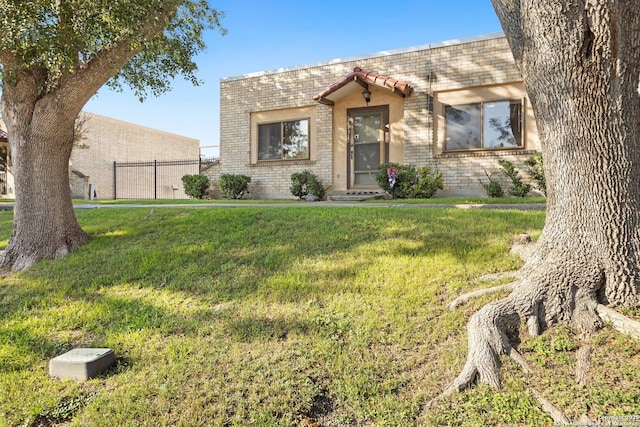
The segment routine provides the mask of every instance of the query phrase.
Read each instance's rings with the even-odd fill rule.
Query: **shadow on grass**
[[[539,213],[426,209],[317,208],[288,208],[178,209],[158,207],[154,209],[90,210],[77,212],[79,220],[92,237],[90,243],[62,260],[41,262],[26,272],[11,277],[11,283],[0,285],[0,321],[0,346],[13,349],[5,354],[21,354],[23,358],[5,365],[3,369],[25,369],[35,361],[66,351],[73,344],[68,336],[49,335],[48,330],[78,330],[93,334],[92,344],[99,345],[108,333],[150,329],[164,335],[198,333],[204,323],[218,323],[240,341],[283,339],[292,332],[303,334],[318,330],[314,325],[283,318],[254,316],[236,317],[227,312],[213,309],[217,305],[245,299],[251,296],[264,300],[299,303],[310,298],[322,299],[343,291],[359,292],[350,282],[377,259],[375,252],[394,254],[399,257],[427,257],[444,253],[462,262],[471,254],[488,250],[488,240],[505,233],[517,234],[531,227],[540,227]],[[175,294],[184,301],[202,305],[198,310],[175,309]],[[511,229],[505,229],[504,215],[509,215]],[[47,318],[48,313],[57,310],[65,313]]]

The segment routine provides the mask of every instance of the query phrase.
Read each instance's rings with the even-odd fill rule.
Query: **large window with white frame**
[[[524,144],[523,139],[523,115],[522,100],[503,100],[454,105],[444,105],[445,127],[445,151],[480,150],[522,148]]]
[[[300,160],[309,159],[310,155],[309,145],[310,119],[300,119],[302,120],[283,121],[268,123],[260,123],[257,130],[258,156],[258,161],[279,160]]]

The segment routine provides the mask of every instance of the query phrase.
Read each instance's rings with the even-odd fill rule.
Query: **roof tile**
[[[313,97],[314,100],[325,104],[332,105],[333,101],[327,98],[332,94],[350,83],[355,81],[365,87],[370,83],[391,90],[398,95],[402,97],[406,97],[410,96],[414,89],[410,83],[399,80],[372,72],[364,70],[356,66],[351,73],[346,75]]]

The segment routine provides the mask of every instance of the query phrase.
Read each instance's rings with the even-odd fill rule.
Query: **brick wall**
[[[153,161],[199,159],[199,140],[137,125],[107,117],[89,113],[83,113],[87,115],[83,127],[84,138],[78,142],[79,147],[74,147],[71,157],[70,169],[75,172],[71,172],[74,198],[88,198],[88,184],[94,184],[98,199],[112,199],[114,194],[113,162]],[[181,198],[185,198],[180,176],[167,178],[168,182],[179,184],[180,189],[174,193]],[[173,195],[173,191],[166,193]]]
[[[404,118],[391,126],[402,126],[403,161],[408,164],[436,166],[445,177],[445,194],[485,194],[477,178],[485,178],[484,170],[494,170],[498,168],[497,160],[504,156],[519,165],[539,147],[534,120],[527,124],[527,141],[523,150],[514,151],[442,154],[437,145],[436,132],[438,113],[437,97],[440,92],[488,86],[497,87],[520,82],[521,78],[505,38],[501,34],[459,41],[454,41],[370,55],[296,68],[257,73],[221,80],[220,119],[220,164],[207,172],[214,183],[221,173],[243,174],[251,176],[251,198],[289,198],[290,174],[307,169],[318,175],[331,192],[338,176],[347,172],[336,168],[333,129],[339,124],[334,123],[334,108],[313,102],[313,96],[353,70],[354,66],[410,83],[414,86],[414,93],[404,100]],[[262,163],[251,162],[251,117],[254,113],[302,107],[314,107],[316,112],[311,143],[317,155],[309,161]],[[375,90],[372,97],[372,104],[377,96]]]

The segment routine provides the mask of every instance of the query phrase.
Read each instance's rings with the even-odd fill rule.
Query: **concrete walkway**
[[[114,204],[82,203],[74,204],[74,209],[101,209],[124,208],[174,208],[178,207],[183,208],[214,208],[218,207],[231,208],[253,207],[268,208],[291,207],[356,207],[379,208],[447,208],[470,209],[513,210],[546,210],[546,203],[518,204],[431,204],[391,203],[379,202],[373,203],[357,202],[321,201],[319,202],[279,203],[245,203],[213,202],[188,204],[182,203],[161,204],[147,203],[142,202],[134,204]],[[13,203],[5,202],[0,202],[0,210],[13,210]]]

